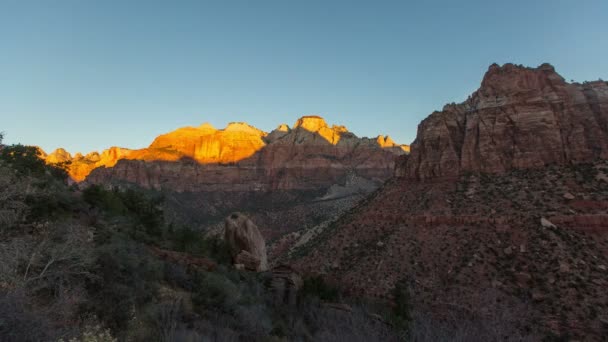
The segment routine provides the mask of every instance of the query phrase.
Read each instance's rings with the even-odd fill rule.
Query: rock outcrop
[[[286,264],[280,264],[272,269],[272,276],[270,286],[275,298],[275,303],[282,304],[286,304],[292,307],[296,305],[298,292],[303,285],[303,280],[300,274],[290,266]]]
[[[608,83],[601,81],[578,83],[567,83],[548,63],[535,68],[528,68],[511,64],[500,66],[493,64],[486,73],[479,89],[461,104],[448,104],[439,112],[435,112],[420,123],[416,140],[411,147],[411,154],[396,168],[396,174],[402,177],[420,179],[443,177],[453,178],[465,171],[477,171],[501,174],[510,169],[535,168],[550,164],[564,164],[591,161],[597,158],[608,158]]]
[[[116,147],[111,147],[100,154],[95,151],[83,156],[81,153],[77,153],[73,156],[65,150],[60,148],[47,155],[43,153],[42,156],[48,164],[62,164],[67,167],[68,172],[73,181],[79,182],[83,181],[92,170],[98,167],[113,167],[120,159],[127,159],[132,157],[136,158],[142,154],[137,151]]]
[[[234,213],[225,218],[224,237],[228,245],[235,265],[241,265],[246,269],[252,271],[260,272],[268,270],[268,265],[265,240],[255,224],[247,217],[240,213]]]
[[[114,147],[100,154],[95,152],[73,157],[66,151],[59,150],[47,156],[47,162],[71,162],[68,166],[69,173],[75,181],[99,184],[131,183],[150,188],[177,191],[243,191],[310,190],[325,189],[335,184],[347,174],[353,172],[358,176],[372,180],[384,180],[393,175],[395,157],[408,152],[407,146],[396,144],[390,137],[380,136],[374,139],[357,137],[343,126],[329,126],[320,116],[305,116],[297,120],[293,128],[283,124],[269,134],[245,123],[230,123],[223,129],[217,129],[209,124],[193,127],[184,127],[156,138],[147,149],[133,150]]]
[[[410,155],[399,157],[396,168],[397,177],[385,183],[382,188],[325,227],[294,236],[293,249],[283,248],[291,259],[292,266],[304,273],[321,273],[335,281],[352,294],[390,300],[397,281],[406,280],[417,312],[429,312],[439,317],[463,317],[490,326],[498,316],[503,335],[530,336],[530,340],[542,340],[544,336],[599,341],[606,335],[605,317],[586,308],[608,306],[607,296],[598,296],[608,284],[607,264],[608,198],[608,85],[602,81],[579,84],[568,84],[547,64],[531,69],[508,64],[501,67],[493,65],[485,76],[480,89],[462,104],[445,106],[443,111],[433,113],[421,123]]]

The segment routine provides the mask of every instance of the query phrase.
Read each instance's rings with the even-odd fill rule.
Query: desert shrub
[[[181,300],[175,299],[163,301],[159,303],[150,303],[140,309],[135,317],[130,321],[124,338],[129,341],[175,341],[174,337],[182,325],[183,310]]]
[[[394,327],[398,331],[403,335],[407,334],[412,319],[411,316],[411,298],[407,281],[402,279],[396,283],[392,291],[394,302],[391,314],[388,316],[388,320]]]
[[[174,229],[171,225],[168,230],[167,237],[169,241],[171,250],[172,249],[180,252],[184,252],[196,255],[204,255],[204,239],[201,233],[187,227],[182,227]]]
[[[29,257],[25,268],[23,278],[28,289],[53,295],[56,299],[66,289],[74,288],[77,284],[82,284],[94,275],[89,271],[93,263],[92,245],[89,241],[91,231],[87,228],[71,221],[51,223],[45,232],[38,237]]]
[[[199,273],[197,278],[195,290],[193,294],[192,300],[195,307],[198,312],[203,312],[206,310],[217,310],[228,313],[232,313],[235,309],[237,304],[240,299],[240,291],[237,285],[225,275],[213,272],[207,273]]]
[[[58,191],[37,191],[26,196],[25,202],[29,208],[28,217],[27,217],[30,222],[45,220],[54,220],[67,217],[76,205],[76,201],[66,192]]]
[[[14,171],[10,168],[0,164],[0,232],[1,232],[12,227],[23,219],[27,211],[27,205],[25,201],[28,184],[25,180],[18,179]]]
[[[92,247],[88,241],[89,235],[87,229],[73,222],[55,222],[45,226],[35,235],[25,234],[8,239],[0,244],[0,281],[3,285],[0,294],[0,308],[0,340],[34,341],[47,340],[55,340],[62,334],[71,332],[74,328],[72,322],[78,319],[81,304],[87,302],[83,284],[93,275],[89,272],[92,262]]]
[[[171,225],[167,230],[165,241],[166,246],[171,249],[176,251],[188,253],[194,255],[207,257],[212,259],[221,264],[229,264],[231,260],[230,250],[224,240],[216,236],[205,236],[200,232],[187,227],[174,228]]]
[[[32,310],[29,298],[22,292],[0,292],[0,340],[8,342],[37,341],[45,341],[52,340],[51,328],[52,324],[50,317],[43,312],[36,312],[36,310]]]
[[[27,175],[39,177],[48,175],[61,180],[67,180],[66,164],[47,165],[43,159],[42,160],[41,150],[34,146],[26,146],[18,144],[17,145],[3,146],[0,150],[0,160],[15,170],[20,175]]]
[[[37,147],[31,146],[25,146],[20,144],[18,145],[4,146],[0,151],[0,159],[5,163],[17,171],[21,175],[43,175],[47,169],[44,161],[41,157],[41,152]]]
[[[300,296],[304,297],[311,296],[317,297],[322,300],[327,301],[337,301],[339,298],[339,292],[337,287],[331,285],[326,282],[322,277],[318,276],[314,276],[312,277],[308,277],[304,279],[302,288],[300,292]]]
[[[33,294],[38,291],[57,296],[61,293],[82,283],[93,274],[88,271],[92,264],[92,251],[90,243],[88,243],[89,235],[88,229],[73,222],[55,222],[41,229],[45,230],[35,236],[27,235],[10,239],[0,244],[0,257],[3,261],[0,265],[0,281],[13,289],[25,289]]]
[[[127,189],[126,191],[118,193],[120,198],[131,214],[135,216],[148,230],[148,233],[154,235],[158,235],[162,233],[161,228],[164,224],[164,215],[160,206],[162,202],[162,197],[147,195],[140,191],[132,189]]]
[[[406,281],[402,280],[396,283],[394,288],[393,293],[395,304],[393,311],[394,315],[400,318],[405,321],[411,320],[410,312],[411,308],[410,301],[411,303],[411,299],[408,287]]]
[[[118,190],[114,190],[110,191],[104,189],[98,185],[92,185],[83,190],[82,195],[85,202],[94,207],[99,208],[111,213],[116,214],[122,214],[126,213],[126,208],[118,195]]]
[[[59,342],[117,342],[118,340],[113,337],[109,329],[104,329],[99,325],[89,325],[85,326],[81,334],[77,337],[70,338],[69,340],[60,339]]]
[[[19,222],[24,221],[26,213],[28,222],[43,220],[56,219],[64,216],[77,202],[69,193],[69,189],[64,185],[67,174],[63,169],[53,166],[46,165],[40,156],[40,151],[35,147],[18,145],[3,146],[0,152],[0,227],[5,228],[13,226]]]
[[[164,223],[164,215],[160,205],[163,198],[157,197],[149,196],[141,191],[130,189],[123,191],[117,189],[107,190],[97,185],[91,185],[83,191],[83,200],[91,206],[102,210],[111,216],[126,218],[131,222],[123,222],[120,229],[126,232],[134,239],[148,243],[158,244],[162,239]]]
[[[156,296],[159,283],[163,278],[163,265],[150,254],[146,247],[119,234],[114,234],[104,243],[95,249],[96,259],[93,271],[96,277],[86,287],[91,298],[90,305],[87,309],[94,313],[114,331],[121,331],[125,329],[135,313],[140,306],[150,301]]]
[[[311,305],[300,309],[306,326],[294,325],[296,335],[291,335],[292,340],[303,337],[314,341],[354,341],[400,341],[399,336],[396,335],[389,325],[382,321],[370,315],[366,308],[358,305],[352,307],[352,311],[343,311]]]

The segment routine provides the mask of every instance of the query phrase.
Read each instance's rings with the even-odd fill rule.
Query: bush
[[[231,261],[230,251],[225,241],[218,237],[214,236],[206,237],[200,232],[187,227],[183,227],[175,229],[171,226],[167,230],[166,239],[167,247],[177,251],[210,258],[221,264],[229,264]]]
[[[23,219],[27,210],[27,206],[25,202],[27,183],[17,178],[13,170],[7,167],[0,165],[0,232],[8,228],[11,228]]]
[[[210,273],[199,273],[195,289],[192,299],[194,305],[197,311],[202,313],[206,310],[218,310],[227,313],[233,313],[241,296],[238,286],[224,275],[213,272]]]
[[[318,298],[324,301],[337,301],[339,297],[339,292],[337,288],[326,283],[322,277],[318,276],[310,277],[304,279],[302,288],[299,294],[304,297],[309,296],[319,297]]]
[[[31,146],[26,146],[18,144],[19,145],[4,146],[0,152],[0,159],[17,171],[20,175],[44,175],[46,169],[46,165],[44,161],[41,157],[41,152],[37,147]]]
[[[100,209],[115,217],[129,218],[132,224],[124,224],[122,230],[126,232],[133,238],[139,241],[150,243],[158,244],[162,238],[164,223],[164,214],[160,206],[163,198],[147,196],[143,192],[131,189],[125,191],[121,191],[117,189],[106,190],[97,185],[91,185],[83,191],[83,199],[91,206]]]
[[[394,290],[393,288],[394,305],[392,313],[390,320],[397,329],[404,332],[408,331],[411,320],[411,299],[408,286],[406,280],[399,280],[395,285]]]
[[[85,326],[84,330],[80,336],[76,338],[72,338],[66,341],[62,339],[59,340],[59,342],[117,342],[118,340],[112,337],[111,333],[108,329],[104,329],[98,325],[92,326]]]
[[[92,185],[83,190],[83,198],[85,202],[94,207],[102,209],[116,215],[125,214],[127,210],[119,196],[117,190],[112,191],[108,191],[104,189],[98,185]]]
[[[26,146],[19,144],[16,145],[4,146],[0,149],[0,160],[16,170],[19,175],[28,175],[38,177],[49,175],[55,178],[65,181],[68,176],[66,170],[67,164],[47,165],[42,158],[42,152],[38,147],[32,146]]]
[[[108,242],[98,247],[96,251],[97,256],[94,270],[95,280],[88,284],[87,289],[92,300],[88,309],[93,312],[112,329],[116,331],[124,330],[140,306],[151,301],[157,294],[158,285],[163,278],[163,268],[161,263],[153,257],[143,245],[125,238],[123,235],[116,233],[110,237]]]

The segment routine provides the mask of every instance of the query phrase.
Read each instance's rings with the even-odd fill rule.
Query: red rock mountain
[[[475,327],[510,340],[576,339],[602,341],[608,334],[608,297],[604,294],[608,281],[608,86],[607,82],[566,83],[548,63],[534,69],[507,64],[503,66],[491,65],[479,89],[464,102],[445,106],[443,111],[433,113],[420,124],[410,155],[402,157],[396,169],[396,177],[330,224],[288,235],[277,244],[293,245],[286,258],[302,271],[322,274],[351,293],[389,300],[397,280],[408,283],[415,315],[421,313],[425,320],[435,320],[465,328],[475,321]]]
[[[572,162],[590,161],[599,158],[608,158],[608,83],[601,81],[568,84],[548,63],[535,68],[527,68],[510,64],[500,66],[493,64],[485,75],[480,88],[463,103],[446,105],[442,111],[433,113],[420,123],[416,140],[412,145],[412,152],[406,164],[397,169],[397,175],[410,178],[455,177],[463,171],[477,171],[499,173],[516,168],[539,167],[550,164],[566,164]]]
[[[164,188],[177,191],[240,191],[284,189],[314,189],[330,186],[349,171],[364,177],[384,180],[392,175],[395,156],[405,154],[408,146],[395,144],[390,137],[379,136],[375,139],[358,138],[343,126],[330,126],[319,116],[306,116],[298,119],[293,129],[283,124],[269,134],[245,123],[230,123],[226,128],[219,130],[206,123],[198,127],[184,127],[156,138],[148,148],[136,150],[113,147],[100,154],[95,152],[83,156],[79,153],[73,157],[63,149],[59,149],[45,157],[48,163],[69,162],[69,173],[76,182],[85,180],[89,183],[131,182],[141,186],[159,189]]]
[[[408,146],[395,144],[390,137],[379,136],[373,139],[357,137],[343,126],[330,126],[319,116],[306,116],[297,120],[293,128],[283,124],[268,134],[245,123],[230,123],[225,129],[217,129],[206,123],[198,127],[184,127],[158,137],[147,148],[136,150],[113,147],[101,153],[77,154],[73,156],[61,148],[45,157],[48,162],[69,162],[69,175],[82,185],[95,184],[106,186],[137,186],[162,191],[166,200],[165,212],[171,222],[188,225],[209,231],[222,230],[224,218],[232,211],[242,211],[256,223],[267,240],[293,230],[314,225],[335,217],[375,189],[393,174],[396,157],[406,153]]]

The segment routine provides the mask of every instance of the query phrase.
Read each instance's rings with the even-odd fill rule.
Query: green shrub
[[[121,225],[121,230],[129,234],[133,239],[147,243],[159,244],[163,237],[164,219],[164,214],[160,206],[163,198],[148,196],[141,191],[130,189],[123,191],[117,189],[107,190],[97,185],[91,185],[83,191],[83,198],[90,206],[101,209],[110,216],[129,219]]]
[[[92,300],[90,309],[112,329],[121,330],[125,328],[132,317],[140,306],[151,301],[157,294],[157,288],[163,277],[163,265],[153,256],[149,252],[146,247],[127,238],[123,235],[117,233],[110,237],[108,242],[98,247],[96,251],[97,256],[94,271],[96,276],[95,281],[91,282],[87,288]]]
[[[409,289],[405,280],[399,280],[395,285],[393,289],[394,305],[390,319],[396,329],[406,332],[408,330],[411,320],[411,299]]]
[[[101,186],[97,185],[92,185],[83,190],[83,199],[90,205],[94,207],[102,209],[109,212],[113,214],[125,214],[127,210],[119,196],[117,190],[110,191],[104,190]]]
[[[208,273],[200,273],[197,278],[195,289],[192,299],[194,306],[198,312],[202,312],[206,310],[217,310],[228,313],[233,312],[241,296],[238,286],[227,277],[222,274],[214,272]]]
[[[322,277],[318,276],[310,277],[304,279],[302,288],[300,294],[302,297],[313,296],[325,301],[337,301],[339,298],[339,292],[337,288],[326,283]]]
[[[0,150],[0,160],[16,170],[19,175],[29,175],[37,177],[42,177],[48,174],[53,177],[64,181],[67,179],[66,164],[51,165],[47,165],[42,158],[41,151],[40,149],[34,146],[26,146],[19,144],[16,145],[4,146]]]

